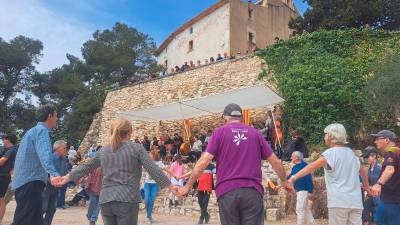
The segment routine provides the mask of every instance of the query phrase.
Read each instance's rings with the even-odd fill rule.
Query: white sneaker
[[[146,218],[146,224],[152,224],[152,219],[148,218]]]

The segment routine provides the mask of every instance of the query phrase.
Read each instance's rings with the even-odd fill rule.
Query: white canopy
[[[239,105],[244,109],[248,109],[262,107],[277,104],[285,101],[271,89],[262,85],[256,85],[254,86],[248,87],[241,89],[237,89],[217,94],[191,99],[181,101],[153,107],[122,112],[117,112],[118,117],[125,117],[132,120],[156,122],[162,120],[179,120],[186,119],[208,115],[215,113],[223,113],[224,107],[230,103],[235,103]]]

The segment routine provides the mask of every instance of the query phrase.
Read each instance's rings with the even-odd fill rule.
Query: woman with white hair
[[[325,135],[324,139],[325,143],[329,148],[325,151],[319,159],[304,168],[289,179],[288,182],[294,183],[297,180],[311,173],[319,168],[324,167],[327,192],[329,223],[331,225],[362,225],[362,211],[363,207],[362,200],[362,196],[359,176],[361,175],[364,188],[368,191],[370,190],[368,181],[367,172],[361,165],[359,160],[352,150],[346,146],[347,142],[347,132],[342,124],[335,123],[327,126],[324,130]]]

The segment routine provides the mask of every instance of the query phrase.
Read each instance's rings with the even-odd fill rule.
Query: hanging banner
[[[248,109],[244,109],[243,111],[242,109],[243,119],[243,123],[247,125],[250,125],[250,116],[249,114],[250,110]]]

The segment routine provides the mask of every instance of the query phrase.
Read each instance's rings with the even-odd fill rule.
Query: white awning
[[[237,89],[217,94],[191,99],[181,101],[153,107],[141,109],[134,109],[122,112],[121,111],[117,112],[117,116],[127,118],[132,120],[147,121],[178,120],[186,119],[208,115],[215,113],[222,113],[225,106],[231,103],[235,103],[239,105],[244,109],[250,109],[278,104],[285,100],[268,87],[261,85],[256,85],[254,86],[248,87],[241,89]]]

